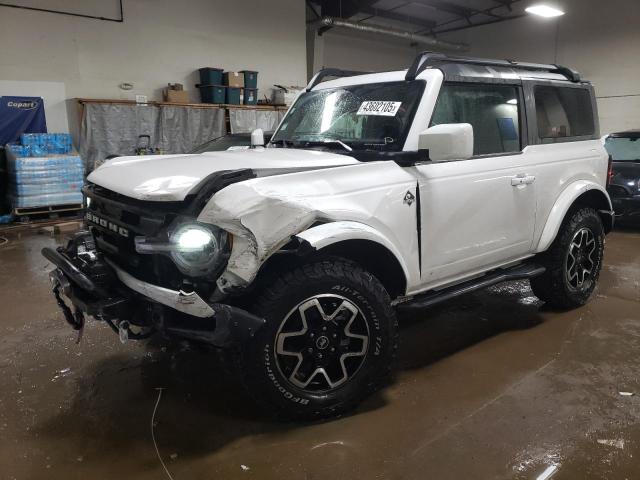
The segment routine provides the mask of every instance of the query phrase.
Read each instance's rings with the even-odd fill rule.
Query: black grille
[[[87,212],[87,221],[96,241],[96,247],[101,253],[137,278],[147,282],[173,289],[180,288],[182,279],[177,268],[168,257],[161,255],[142,255],[135,251],[134,240],[136,236],[156,237],[162,235],[178,214],[179,206],[178,202],[145,202],[128,198],[93,184],[85,188],[85,193],[91,200]]]

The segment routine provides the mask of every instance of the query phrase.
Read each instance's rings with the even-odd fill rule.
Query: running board
[[[533,264],[525,264],[493,272],[472,280],[436,291],[432,291],[415,297],[409,301],[399,304],[396,308],[404,310],[415,310],[429,307],[462,295],[498,284],[507,281],[530,279],[545,273],[545,267]]]

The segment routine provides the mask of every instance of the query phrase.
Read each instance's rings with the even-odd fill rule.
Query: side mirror
[[[255,129],[251,134],[251,147],[254,148],[259,146],[263,147],[265,143],[263,130],[261,129]]]
[[[418,146],[419,150],[428,150],[430,161],[442,161],[468,159],[473,156],[474,142],[473,126],[464,122],[460,124],[442,124],[431,127],[424,131],[419,135]]]

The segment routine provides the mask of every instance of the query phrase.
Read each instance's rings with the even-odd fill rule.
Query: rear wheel
[[[268,321],[257,335],[239,353],[239,372],[250,394],[269,410],[281,417],[297,419],[312,419],[336,415],[351,409],[388,380],[397,347],[397,321],[387,292],[377,279],[356,264],[342,259],[335,259],[308,264],[281,275],[260,294],[253,311]]]
[[[541,255],[540,261],[547,269],[544,274],[531,280],[531,286],[535,295],[555,308],[574,308],[585,304],[595,289],[602,265],[604,246],[604,231],[601,220],[597,212],[591,208],[582,208],[569,213],[563,223],[554,242],[548,251]]]

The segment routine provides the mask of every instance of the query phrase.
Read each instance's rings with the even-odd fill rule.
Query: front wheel
[[[549,304],[553,307],[565,309],[578,307],[585,304],[595,289],[602,265],[604,246],[604,231],[600,217],[593,208],[582,208],[569,213],[563,223],[554,242],[548,251],[541,255],[540,261],[546,268],[546,272],[542,275],[531,280],[531,286],[534,294]]]
[[[268,322],[239,353],[239,372],[249,393],[261,404],[280,417],[308,420],[336,415],[349,410],[387,381],[391,373],[397,347],[397,321],[387,292],[378,280],[356,264],[342,259],[332,259],[308,264],[281,275],[261,293],[253,311]]]

